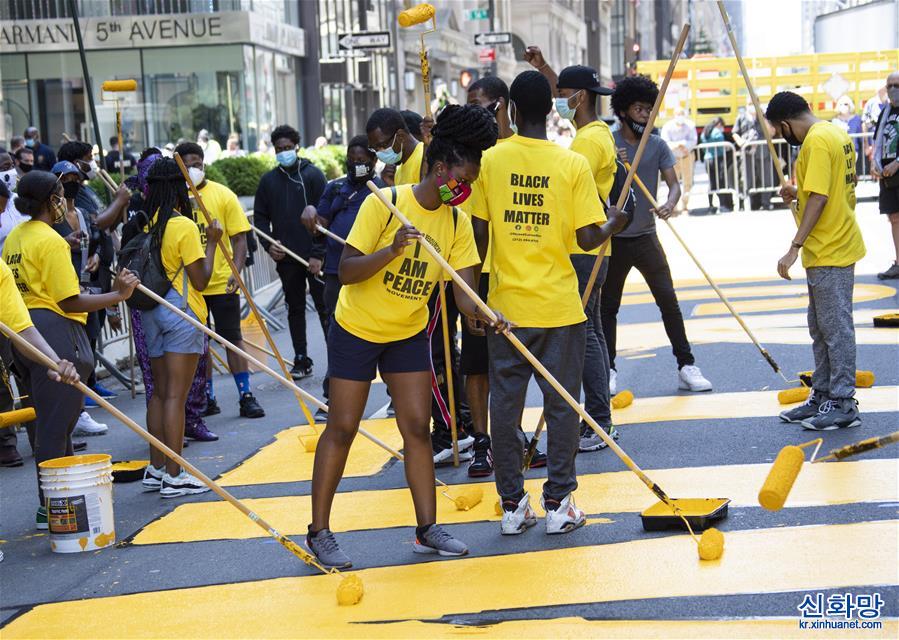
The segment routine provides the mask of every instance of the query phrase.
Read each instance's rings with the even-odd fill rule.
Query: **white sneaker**
[[[96,421],[85,411],[81,411],[72,435],[77,436],[93,436],[105,434],[108,430],[108,425]]]
[[[586,517],[584,512],[575,506],[572,494],[570,494],[562,500],[557,510],[546,510],[545,499],[541,497],[541,504],[544,508],[546,512],[545,525],[547,534],[561,534],[570,532],[584,525],[586,521]]]
[[[160,492],[161,497],[166,498],[173,498],[191,494],[200,494],[210,491],[208,487],[195,477],[183,470],[177,477],[173,477],[166,473],[162,477]]]
[[[617,371],[614,369],[610,369],[609,374],[609,385],[610,397],[616,395],[617,391]]]
[[[504,508],[501,524],[501,531],[502,535],[517,535],[522,533],[537,523],[537,519],[536,514],[531,507],[529,503],[529,494],[526,493],[518,504],[517,508],[513,511],[506,511]]]
[[[697,392],[712,391],[712,385],[702,374],[701,370],[696,365],[685,365],[678,371],[679,385],[679,389]]]
[[[164,474],[164,468],[155,468],[152,464],[148,464],[145,470],[142,482],[143,488],[147,491],[159,491],[161,487]]]

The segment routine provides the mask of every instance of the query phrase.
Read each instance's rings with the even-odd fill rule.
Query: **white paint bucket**
[[[39,464],[40,484],[44,494],[49,524],[51,549],[58,553],[74,553],[99,549],[115,544],[115,533],[113,508],[111,455],[103,454],[92,454],[52,459]]]

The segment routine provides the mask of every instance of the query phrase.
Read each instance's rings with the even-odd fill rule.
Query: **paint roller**
[[[806,371],[798,374],[800,380],[804,386],[779,391],[777,396],[779,404],[788,405],[806,401],[811,391],[813,371]],[[859,388],[868,388],[873,386],[875,382],[875,374],[871,371],[861,370],[857,370],[855,386]]]
[[[119,151],[119,162],[121,183],[125,181],[124,160],[124,148],[122,128],[122,113],[118,95],[114,99],[116,115],[116,128]],[[135,92],[137,89],[137,81],[133,79],[125,80],[107,80],[102,83],[102,91],[115,94],[120,93]]]
[[[407,28],[419,24],[423,23],[434,18],[436,11],[434,6],[428,3],[423,3],[401,12],[398,16],[398,21],[401,27]]]
[[[72,385],[85,395],[91,398],[148,443],[187,470],[223,499],[240,511],[264,530],[288,550],[305,563],[318,569],[326,574],[341,576],[341,572],[334,568],[328,569],[322,566],[313,555],[276,530],[257,514],[249,509],[246,505],[221,487],[197,468],[143,428],[97,393],[79,381]],[[0,321],[0,332],[16,345],[21,352],[31,354],[32,359],[55,371],[59,370],[56,363],[14,332],[5,324]],[[353,605],[360,601],[364,593],[364,588],[360,578],[356,575],[343,577],[336,593],[339,605]]]
[[[134,79],[128,79],[126,80],[107,80],[102,83],[102,91],[113,93],[122,92],[133,92],[137,90],[137,81]]]
[[[0,428],[9,427],[30,422],[36,419],[36,416],[34,408],[30,407],[0,413]]]
[[[820,438],[801,445],[788,445],[779,452],[758,495],[759,504],[768,511],[779,511],[783,506],[802,468],[805,458],[803,449],[815,445],[816,447],[811,456],[810,463],[817,463],[833,460],[840,460],[882,447],[899,441],[899,430],[887,435],[865,439],[831,451],[827,456],[815,459],[824,439]]]

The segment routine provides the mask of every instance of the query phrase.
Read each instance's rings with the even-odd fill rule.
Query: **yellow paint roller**
[[[423,23],[434,18],[436,11],[434,6],[428,3],[423,3],[401,12],[398,16],[398,22],[400,26],[406,28]]]
[[[633,403],[634,397],[633,393],[629,390],[624,390],[612,397],[611,402],[612,409],[622,409],[629,406]]]
[[[132,92],[137,90],[137,81],[134,79],[128,79],[126,80],[107,80],[102,83],[102,91],[113,93],[116,92]]]
[[[869,388],[873,386],[875,382],[875,376],[872,371],[864,370],[856,370],[855,379],[855,385],[859,388]],[[800,380],[805,386],[810,387],[812,386],[813,371],[805,371],[799,373],[798,376]]]
[[[116,128],[119,151],[120,180],[123,184],[125,179],[124,162],[124,156],[125,152],[122,129],[122,113],[118,96],[114,97],[116,116]],[[103,82],[102,87],[102,91],[110,93],[122,93],[133,92],[137,90],[137,81],[134,79],[126,80],[108,80]]]
[[[0,428],[26,423],[36,419],[35,409],[28,407],[26,408],[0,413]]]
[[[803,402],[808,398],[811,388],[803,386],[779,391],[777,395],[779,403],[785,405]]]

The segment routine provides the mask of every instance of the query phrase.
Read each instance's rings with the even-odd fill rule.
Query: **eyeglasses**
[[[893,83],[891,84],[887,84],[886,86],[888,89],[893,88],[899,88],[899,83]]]
[[[399,131],[397,131],[389,143],[381,143],[368,148],[373,153],[377,153],[377,152],[388,148],[388,147],[392,148],[394,144]]]

